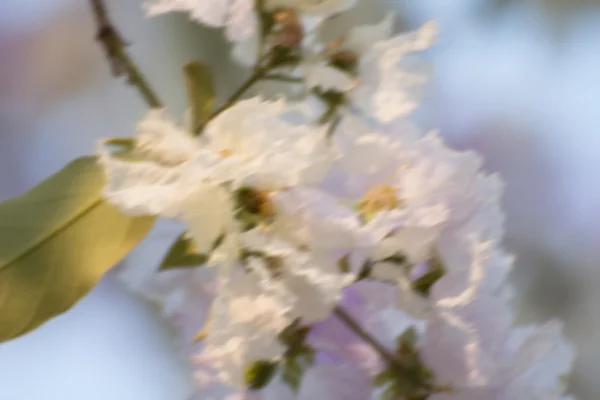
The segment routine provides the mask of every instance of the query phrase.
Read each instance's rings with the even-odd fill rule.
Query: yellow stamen
[[[233,154],[233,150],[229,148],[228,148],[221,150],[219,153],[220,157],[225,158],[231,156]]]
[[[358,208],[364,215],[371,215],[383,210],[389,210],[403,206],[402,205],[402,199],[397,196],[398,189],[389,184],[400,170],[410,167],[410,162],[406,161],[397,166],[391,174],[380,184],[372,186],[358,202]]]
[[[367,192],[359,202],[358,207],[362,213],[369,214],[384,210],[388,210],[396,208],[401,204],[400,200],[397,195],[397,191],[394,187],[385,185],[376,185]]]

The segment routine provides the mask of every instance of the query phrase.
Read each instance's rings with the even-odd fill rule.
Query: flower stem
[[[255,69],[251,76],[227,99],[225,103],[212,113],[209,119],[210,121],[232,106],[255,84],[264,78],[264,77],[269,71],[270,67],[264,67]]]
[[[398,364],[397,359],[375,338],[370,334],[348,313],[340,306],[337,306],[334,310],[334,314],[351,330],[364,341],[373,347],[385,361],[392,365]]]
[[[136,88],[149,107],[156,108],[162,107],[162,103],[138,67],[125,50],[126,45],[122,38],[109,19],[108,12],[103,0],[90,0],[97,26],[97,39],[103,46],[114,75],[118,77],[125,76],[130,84]]]
[[[333,312],[345,325],[359,337],[368,344],[372,346],[375,351],[386,361],[389,366],[397,368],[401,371],[406,370],[411,367],[409,365],[405,365],[402,360],[396,357],[391,353],[375,338],[370,334],[346,311],[342,307],[338,305]],[[450,393],[454,391],[451,385],[437,385],[435,384],[430,387],[431,393]]]
[[[305,81],[301,78],[290,76],[279,74],[271,74],[264,76],[264,80],[292,83],[302,83]]]

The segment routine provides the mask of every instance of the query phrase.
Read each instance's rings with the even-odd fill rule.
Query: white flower
[[[411,327],[416,329],[418,333],[423,333],[425,328],[424,321],[413,317],[398,307],[397,290],[393,285],[372,280],[363,280],[356,283],[345,290],[344,297],[340,304],[342,308],[356,320],[360,321],[360,325],[392,353],[395,349],[397,337]],[[375,349],[358,337],[336,316],[332,316],[327,320],[315,325],[309,341],[316,348],[325,353],[325,358],[328,358],[358,365],[370,375],[376,374],[384,364],[379,360],[375,363],[368,353],[379,359],[379,355]]]
[[[369,25],[363,25],[350,29],[346,34],[328,29],[328,22],[321,18],[300,18],[299,21],[306,33],[301,43],[302,51],[302,62],[297,66],[291,68],[287,67],[277,70],[303,80],[305,84],[299,90],[319,89],[323,91],[349,92],[359,84],[359,78],[351,73],[331,65],[329,58],[336,52],[346,52],[352,57],[359,58],[370,46],[391,36],[393,27],[393,14],[390,13],[377,24]],[[258,45],[259,41],[256,35],[247,40],[236,44],[233,51],[234,58],[243,65],[252,66],[257,61]],[[281,85],[280,92],[296,93]],[[338,42],[332,49],[328,49],[328,44]],[[320,2],[320,7],[327,6],[330,2]]]
[[[223,156],[223,162],[218,170],[218,174],[223,174],[222,180],[234,182],[235,186],[250,185],[266,190],[271,190],[303,184],[313,185],[320,182],[328,172],[332,161],[333,154],[326,140],[326,128],[309,125],[307,120],[302,119],[302,105],[289,104],[282,100],[271,102],[265,102],[257,98],[241,101],[209,123],[200,139],[205,147]]]
[[[428,328],[429,332],[422,349],[427,363],[434,371],[440,381],[449,383],[453,388],[452,392],[431,397],[436,400],[448,400],[490,398],[501,400],[512,400],[516,399],[557,400],[564,398],[566,387],[564,378],[571,368],[573,360],[573,349],[562,337],[560,324],[552,322],[542,326],[512,327],[497,323],[498,316],[492,315],[499,310],[487,306],[485,310],[469,318],[466,312],[461,319],[432,319]]]
[[[361,58],[359,72],[361,83],[351,94],[352,102],[361,108],[366,116],[375,118],[381,122],[388,123],[408,115],[417,107],[422,88],[427,80],[427,70],[422,60],[414,58],[413,53],[425,50],[432,44],[436,34],[436,28],[434,22],[429,22],[417,31],[397,36],[390,39],[378,42],[365,52]]]
[[[145,0],[145,6],[150,16],[173,12],[188,12],[192,19],[212,27],[225,27],[228,39],[234,42],[246,42],[248,47],[252,47],[253,39],[257,38],[259,34],[258,16],[255,9],[256,0]],[[296,10],[309,15],[327,17],[353,7],[357,0],[266,0],[265,9],[271,11],[281,8]]]
[[[363,25],[352,28],[344,35],[340,35],[340,32],[332,32],[328,30],[328,24],[323,24],[314,40],[307,40],[305,44],[305,65],[301,68],[304,74],[305,84],[308,89],[319,88],[324,91],[349,92],[357,86],[361,78],[354,76],[349,72],[330,65],[323,57],[329,55],[326,50],[323,54],[319,54],[327,43],[340,41],[331,52],[346,52],[349,57],[356,57],[357,61],[373,44],[391,37],[393,27],[393,14],[389,13],[380,23],[369,25]]]
[[[333,315],[329,319],[315,325],[310,336],[310,342],[312,346],[320,351],[318,359],[323,363],[334,364],[338,368],[330,367],[338,372],[331,377],[333,386],[349,386],[357,393],[363,394],[362,399],[369,399],[370,395],[364,395],[365,391],[370,394],[373,389],[372,380],[374,376],[386,368],[386,362],[374,348],[359,337],[344,323],[338,317]],[[416,319],[397,307],[396,290],[393,285],[367,280],[356,283],[346,290],[340,306],[391,354],[395,353],[398,336],[411,327],[421,336],[425,328],[423,321]],[[356,384],[350,384],[348,380],[352,380]],[[316,384],[326,384],[317,381]]]
[[[300,67],[300,73],[304,74],[305,86],[309,89],[317,88],[326,91],[335,91],[343,93],[350,91],[359,85],[360,76],[356,77],[351,73],[330,65],[325,58],[333,52],[346,52],[349,57],[356,57],[357,61],[363,53],[367,51],[370,46],[391,36],[393,27],[393,14],[389,13],[381,22],[371,25],[363,25],[352,28],[347,34],[340,37],[332,37],[332,32],[328,32],[326,23],[322,26],[314,39],[310,38],[304,42],[305,52],[304,65]],[[323,50],[327,43],[342,38],[332,51]]]
[[[372,281],[362,281],[347,289],[341,306],[390,352],[394,351],[397,336],[410,327],[416,328],[420,338],[417,345],[426,367],[431,369],[439,386],[450,387],[451,391],[430,395],[435,400],[492,399],[496,400],[535,399],[564,400],[565,386],[562,377],[570,371],[573,359],[573,349],[562,339],[560,323],[551,322],[544,326],[514,327],[510,310],[502,297],[498,296],[508,269],[508,260],[488,243],[474,241],[470,248],[472,259],[461,275],[456,274],[443,277],[433,289],[429,298],[422,298],[427,303],[426,324],[412,318],[405,311],[406,304],[396,298],[394,286]],[[316,324],[310,338],[310,343],[321,352],[319,359],[339,365],[351,365],[359,368],[364,376],[371,377],[386,367],[376,351],[352,333],[344,323],[332,316],[326,321]],[[372,399],[379,399],[380,393],[374,391]],[[338,377],[340,385],[345,380]],[[357,385],[354,390],[361,391]]]
[[[197,357],[197,362],[201,364],[208,363],[213,368],[219,371],[219,380],[235,387],[243,388],[245,384],[244,377],[244,370],[250,363],[260,360],[273,360],[282,355],[285,350],[284,346],[278,341],[278,335],[293,321],[289,314],[289,306],[282,302],[279,297],[268,292],[264,292],[260,284],[260,278],[254,274],[245,274],[241,276],[233,276],[220,283],[219,293],[212,306],[207,336],[204,341],[204,349]]]
[[[355,275],[359,273],[368,257],[383,238],[393,230],[394,221],[385,217],[375,218],[367,223],[363,222],[356,211],[325,191],[312,188],[298,187],[293,189],[279,192],[272,197],[277,210],[274,228],[279,234],[298,246],[309,250],[320,264],[327,264],[338,263],[342,258],[346,258],[349,271]]]
[[[179,219],[185,222],[199,252],[210,251],[220,235],[232,234],[223,243],[224,249],[235,252],[236,233],[239,229],[234,218],[235,205],[230,191],[245,186],[253,186],[256,190],[271,191],[306,184],[318,183],[328,171],[333,156],[326,142],[325,129],[295,122],[294,108],[283,102],[262,102],[259,98],[240,102],[211,121],[200,138],[195,138],[175,125],[162,111],[151,111],[139,126],[134,161],[126,161],[111,154],[106,146],[99,147],[100,161],[105,168],[108,182],[103,194],[106,199],[130,215],[156,215]]]
[[[488,235],[494,240],[502,233],[502,218],[499,212],[497,186],[488,184],[490,179],[479,172],[480,159],[472,153],[451,151],[434,133],[421,137],[412,126],[405,123],[400,131],[395,128],[370,127],[358,117],[346,115],[335,134],[341,156],[339,160],[344,190],[344,197],[357,206],[364,216],[389,219],[393,233],[380,243],[380,248],[373,254],[378,259],[384,259],[400,251],[416,264],[426,261],[434,255],[435,249],[444,245],[459,231],[470,231]]]
[[[573,354],[569,345],[564,342],[559,325],[553,322],[544,327],[514,327],[512,311],[502,293],[507,286],[506,279],[512,265],[512,257],[506,255],[493,241],[482,241],[474,235],[457,236],[455,240],[463,242],[455,245],[454,259],[448,262],[452,264],[431,289],[429,297],[421,300],[427,303],[428,322],[421,350],[427,365],[434,371],[439,383],[453,387],[452,392],[433,396],[435,400],[490,398],[501,400],[524,399],[560,399],[565,389],[560,377],[570,370]]]
[[[191,17],[197,21],[212,27],[227,27],[227,37],[233,41],[243,40],[257,34],[257,17],[254,8],[255,0],[146,0],[146,5],[149,15],[155,15],[172,12],[189,12]]]
[[[428,320],[421,348],[427,365],[435,372],[438,382],[453,387],[452,392],[435,394],[432,398],[438,400],[494,398],[499,400],[518,399],[560,399],[564,394],[564,388],[559,376],[568,372],[573,355],[560,336],[560,329],[551,324],[549,334],[537,328],[514,328],[511,310],[508,306],[506,277],[512,265],[512,258],[499,247],[503,231],[503,218],[498,206],[502,186],[497,178],[480,173],[481,161],[472,153],[454,151],[445,146],[437,134],[419,135],[410,124],[396,120],[387,126],[369,125],[357,117],[345,116],[336,134],[341,156],[339,163],[345,197],[355,204],[367,218],[386,216],[396,224],[392,234],[385,237],[370,256],[377,260],[401,251],[414,265],[433,259],[440,260],[446,272],[431,288],[427,297],[416,293],[412,286],[414,278],[401,266],[383,262],[375,266],[375,276],[382,274],[382,266],[386,280],[397,281],[399,287],[398,308]],[[529,332],[530,341],[518,350],[514,342],[524,332]],[[542,367],[549,357],[553,360],[563,356],[565,363],[556,363],[549,370]],[[526,353],[525,347],[536,349]]]
[[[218,156],[210,159],[210,154],[198,152],[198,145],[191,136],[176,127],[162,111],[152,110],[139,125],[136,147],[137,158],[133,161],[125,160],[113,156],[102,142],[98,149],[99,160],[105,169],[107,177],[107,185],[104,191],[105,197],[130,215],[154,215],[175,216],[180,212],[181,202],[206,180],[209,172],[209,167],[218,161]]]
[[[325,319],[337,304],[341,297],[342,289],[353,282],[354,274],[340,272],[337,263],[314,258],[310,252],[297,249],[293,245],[278,238],[274,235],[258,228],[243,234],[242,240],[246,249],[263,254],[263,257],[255,257],[248,260],[248,268],[261,276],[261,287],[266,291],[276,293],[290,304],[290,315],[294,318],[301,318],[303,322],[310,323]]]

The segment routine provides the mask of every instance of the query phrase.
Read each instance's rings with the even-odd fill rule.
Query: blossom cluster
[[[179,220],[187,227],[183,238],[201,258],[201,266],[158,270],[158,266],[142,266],[144,273],[124,269],[123,280],[148,299],[158,303],[166,317],[178,328],[184,350],[193,365],[197,399],[296,399],[567,400],[563,378],[569,372],[574,354],[556,321],[542,326],[514,326],[510,303],[512,294],[507,279],[514,259],[502,249],[504,219],[499,206],[503,186],[498,177],[481,172],[481,160],[475,153],[454,151],[434,132],[422,132],[410,119],[428,77],[418,55],[434,42],[436,26],[430,22],[414,32],[393,36],[391,16],[376,25],[356,27],[333,43],[322,43],[319,32],[331,17],[352,7],[357,0],[155,0],[147,5],[150,14],[186,10],[198,22],[227,29],[228,38],[258,57],[237,57],[243,62],[260,63],[261,54],[276,54],[279,61],[267,64],[268,70],[298,78],[302,95],[270,100],[255,97],[237,102],[208,121],[198,136],[182,127],[164,110],[151,110],[139,124],[134,148],[126,154],[112,152],[109,141],[101,143],[97,154],[108,175],[104,197],[129,215],[152,215]]]

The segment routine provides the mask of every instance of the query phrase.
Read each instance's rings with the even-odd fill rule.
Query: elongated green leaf
[[[186,79],[188,94],[188,98],[192,115],[192,131],[199,133],[203,126],[207,121],[213,112],[216,101],[212,74],[209,68],[200,62],[190,62],[184,66],[184,72]]]
[[[160,269],[163,270],[186,267],[195,267],[206,263],[208,259],[208,256],[204,254],[200,254],[196,253],[191,239],[186,238],[183,234],[178,237],[169,250],[162,263]]]
[[[135,147],[135,140],[134,138],[124,137],[113,137],[115,138],[110,138],[105,141],[106,144],[109,145],[117,147],[122,151],[132,151]]]
[[[114,207],[102,201],[101,192],[104,182],[104,173],[93,157],[77,159],[57,173],[23,195],[0,204],[0,343],[28,332],[55,316],[69,309],[88,292],[107,271],[121,260],[149,231],[153,223],[154,218],[133,218],[123,215]]]

